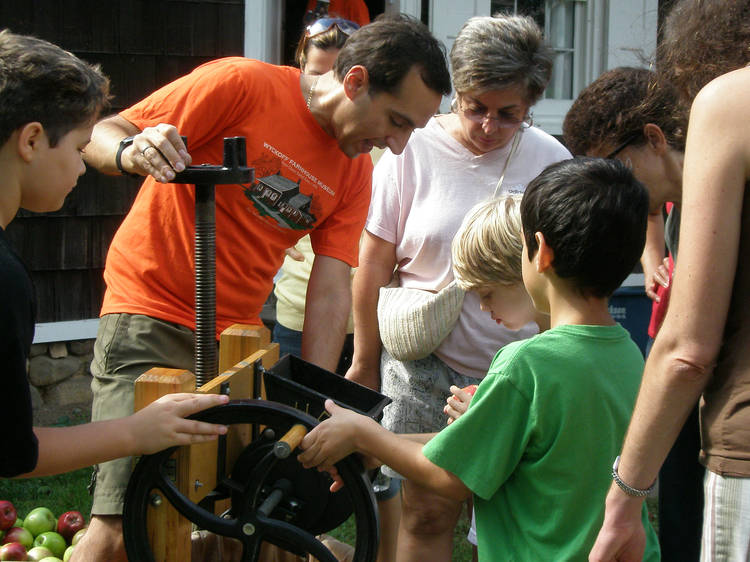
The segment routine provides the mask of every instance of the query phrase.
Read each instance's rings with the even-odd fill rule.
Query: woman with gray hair
[[[531,125],[530,107],[540,98],[550,77],[553,56],[535,22],[527,16],[472,17],[461,29],[450,52],[455,92],[451,113],[433,117],[425,128],[415,132],[402,155],[384,154],[373,172],[373,193],[353,291],[355,331],[353,364],[346,377],[381,391],[394,400],[384,413],[383,426],[397,433],[424,433],[438,431],[447,424],[443,409],[452,385],[462,388],[483,378],[496,351],[508,342],[532,336],[538,329],[534,323],[512,331],[480,310],[480,302],[475,292],[466,294],[453,326],[430,326],[448,333],[436,348],[401,357],[388,342],[403,335],[394,331],[384,319],[390,313],[383,307],[378,311],[380,289],[390,283],[397,268],[399,287],[435,292],[447,287],[452,292],[451,242],[466,212],[478,202],[501,194],[522,194],[528,182],[550,163],[571,157],[568,151],[554,138]],[[462,507],[406,480],[403,484],[403,508],[398,548],[398,560],[451,560],[453,530]]]

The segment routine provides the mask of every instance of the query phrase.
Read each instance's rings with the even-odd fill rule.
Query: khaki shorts
[[[194,334],[189,328],[146,316],[120,313],[104,315],[100,321],[91,367],[93,392],[92,421],[96,421],[120,418],[133,413],[134,385],[136,378],[153,367],[164,367],[194,371]],[[95,487],[92,509],[92,515],[117,515],[122,513],[125,493],[133,466],[133,457],[128,457],[95,465],[92,480]]]

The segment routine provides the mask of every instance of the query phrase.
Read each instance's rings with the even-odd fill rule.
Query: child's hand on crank
[[[229,400],[229,396],[214,394],[173,393],[163,396],[134,414],[123,419],[123,429],[130,432],[134,446],[134,454],[152,454],[172,446],[199,443],[215,440],[220,435],[226,434],[227,426],[185,419],[185,417],[217,405],[226,404]]]

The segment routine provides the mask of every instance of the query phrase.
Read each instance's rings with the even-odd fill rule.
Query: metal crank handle
[[[307,428],[301,424],[295,424],[281,439],[274,444],[273,451],[274,455],[279,459],[283,459],[288,457],[292,451],[298,447],[304,437],[307,433]]]

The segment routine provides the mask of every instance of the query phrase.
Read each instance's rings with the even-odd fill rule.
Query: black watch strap
[[[141,177],[137,174],[128,172],[123,169],[121,160],[122,156],[122,152],[128,147],[133,144],[134,136],[130,136],[121,140],[118,147],[115,157],[115,163],[117,168],[121,174],[126,175],[132,177]]]

